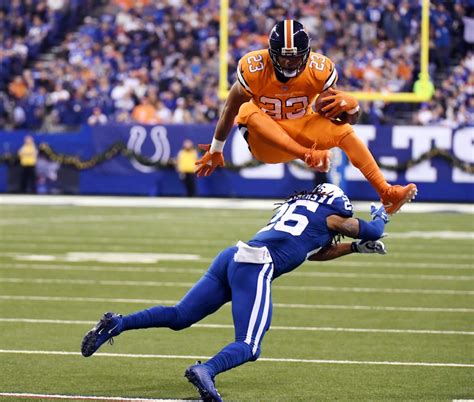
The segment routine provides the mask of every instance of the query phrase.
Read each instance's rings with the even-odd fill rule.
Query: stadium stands
[[[218,0],[165,2],[153,1],[136,1],[94,2],[90,0],[0,0],[1,47],[2,65],[0,77],[0,123],[6,127],[39,129],[52,131],[93,121],[98,124],[103,121],[155,123],[215,122],[221,101],[217,98],[219,6]],[[231,3],[229,32],[230,42],[229,82],[233,82],[238,59],[249,50],[266,47],[267,35],[274,22],[284,17],[296,18],[303,22],[313,37],[312,48],[331,57],[336,64],[340,75],[339,87],[350,90],[379,91],[411,91],[418,74],[419,54],[420,6],[418,1],[403,0],[387,2],[368,0],[331,2],[324,0],[315,2],[286,0],[258,2],[241,0]],[[472,52],[467,54],[468,45],[463,27],[472,9],[470,0],[459,0],[455,2],[432,1],[431,14],[431,77],[436,79],[437,91],[433,101],[424,105],[401,105],[372,102],[364,104],[362,122],[375,124],[400,122],[422,124],[435,122],[452,126],[474,124],[472,94],[474,69]],[[412,116],[413,108],[420,109],[413,122]],[[100,119],[90,118],[93,114],[106,116]]]

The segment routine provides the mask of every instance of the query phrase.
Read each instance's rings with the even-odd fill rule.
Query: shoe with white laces
[[[222,398],[215,387],[214,377],[210,375],[206,367],[199,362],[196,364],[187,368],[185,372],[185,376],[197,389],[201,397],[204,402],[223,402]]]
[[[121,315],[110,312],[106,312],[95,326],[84,336],[81,347],[81,352],[84,357],[89,357],[97,351],[101,345],[108,341],[113,345],[113,337],[118,335],[121,333],[123,326],[123,320]]]

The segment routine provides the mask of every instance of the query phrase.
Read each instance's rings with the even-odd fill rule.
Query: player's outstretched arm
[[[199,147],[206,151],[203,157],[196,162],[196,167],[195,172],[198,177],[205,176],[209,176],[219,166],[224,166],[223,148],[226,140],[233,126],[235,118],[241,105],[249,100],[252,97],[245,93],[240,84],[237,82],[232,86],[219,119],[217,123],[213,139],[211,144],[200,144]]]
[[[336,215],[331,215],[327,217],[327,225],[329,229],[337,232],[345,236],[367,240],[377,240],[382,237],[385,225],[390,221],[383,205],[377,208],[373,203],[370,210],[372,221],[368,222],[362,219],[356,218],[349,218]]]
[[[336,245],[331,245],[323,248],[317,253],[312,255],[309,259],[311,261],[325,261],[330,260],[354,253],[375,254],[386,254],[387,252],[385,246],[383,242],[379,240],[361,240],[350,243],[340,243]]]

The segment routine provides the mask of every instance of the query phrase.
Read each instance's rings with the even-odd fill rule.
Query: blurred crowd
[[[1,71],[0,76],[0,125],[12,128],[28,128],[54,131],[86,123],[93,125],[115,122],[152,124],[195,123],[216,122],[222,101],[217,96],[219,61],[219,0],[132,1],[128,0],[103,1],[79,0],[0,0]],[[411,92],[419,73],[421,8],[419,0],[266,0],[257,2],[249,0],[232,0],[229,12],[229,82],[234,82],[238,59],[248,51],[267,47],[268,33],[276,21],[286,18],[296,18],[305,25],[312,38],[312,49],[328,56],[335,62],[339,72],[339,87],[349,90]],[[473,21],[474,0],[454,0],[449,2],[433,0],[431,4],[430,74],[437,84],[435,96],[431,102],[422,105],[410,106],[407,123],[425,124],[440,123],[455,127],[474,123],[473,110],[474,54],[469,50],[474,42]],[[373,102],[363,104],[363,123],[394,123],[393,117],[404,113],[403,106]],[[38,57],[45,51],[55,57]]]

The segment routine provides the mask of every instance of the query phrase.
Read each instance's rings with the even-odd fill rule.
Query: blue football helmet
[[[269,36],[269,54],[275,69],[286,78],[294,78],[303,71],[306,66],[311,51],[310,42],[310,38],[301,23],[295,20],[285,20],[277,23],[272,29]]]
[[[353,215],[353,206],[351,202],[347,196],[342,189],[335,185],[330,183],[322,183],[315,187],[312,193],[327,196],[319,201],[332,206],[336,210],[338,214],[345,216],[352,217]]]

